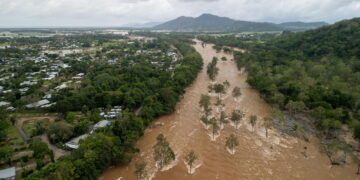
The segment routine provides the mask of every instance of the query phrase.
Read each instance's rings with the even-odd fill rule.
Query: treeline
[[[288,110],[291,116],[301,111],[311,114],[316,120],[315,124],[323,130],[325,137],[336,137],[336,130],[340,128],[341,124],[345,123],[355,130],[355,137],[360,138],[360,108],[359,104],[360,96],[360,46],[360,18],[349,20],[340,22],[333,25],[301,33],[284,32],[281,37],[262,43],[258,43],[253,46],[247,46],[235,39],[223,38],[210,39],[209,41],[224,45],[240,47],[249,47],[250,51],[246,53],[235,53],[235,60],[239,68],[245,67],[249,74],[248,83],[258,89],[266,100],[284,110]]]
[[[199,54],[181,38],[168,36],[164,36],[161,40],[172,44],[179,49],[183,56],[180,64],[173,73],[156,69],[147,63],[142,63],[126,66],[111,66],[103,64],[93,64],[89,70],[80,92],[64,91],[59,99],[54,111],[65,113],[69,111],[76,111],[87,105],[90,109],[100,107],[104,107],[108,105],[121,105],[126,109],[120,120],[116,120],[111,127],[103,129],[102,131],[89,136],[86,140],[81,143],[80,147],[69,155],[61,158],[55,163],[42,170],[36,172],[28,177],[28,179],[97,179],[97,176],[105,169],[111,165],[123,164],[131,161],[132,153],[139,151],[134,146],[137,139],[142,135],[145,128],[154,118],[160,115],[172,112],[181,95],[184,93],[184,89],[187,85],[191,84],[202,67],[202,60]],[[142,107],[139,115],[130,112]]]
[[[243,49],[252,49],[260,47],[262,43],[273,39],[279,36],[279,33],[251,33],[249,34],[229,35],[218,36],[212,35],[199,35],[198,38],[199,39],[207,43],[212,43],[217,44],[215,45],[219,47],[226,46],[237,47]]]

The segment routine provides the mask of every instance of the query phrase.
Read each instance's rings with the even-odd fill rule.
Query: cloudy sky
[[[209,13],[241,20],[281,22],[290,21],[325,21],[331,23],[344,19],[348,19],[354,17],[360,17],[360,0],[0,0],[0,27],[19,27],[42,26],[120,26],[128,24],[151,22],[163,22],[181,16],[198,16],[204,13]]]

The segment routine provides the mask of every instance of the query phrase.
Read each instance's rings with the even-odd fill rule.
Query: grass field
[[[13,126],[13,125],[9,127],[8,132],[8,138],[12,140],[10,141],[15,144],[18,144],[23,142],[23,141],[20,135],[15,126]]]
[[[34,122],[24,122],[23,127],[24,130],[26,134],[30,137],[31,137],[34,129],[34,124],[35,126]]]

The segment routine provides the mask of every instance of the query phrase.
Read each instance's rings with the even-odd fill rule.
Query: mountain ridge
[[[154,29],[161,30],[184,31],[214,31],[235,32],[239,32],[256,31],[254,32],[263,31],[282,31],[286,30],[295,31],[300,31],[312,29],[327,25],[329,24],[325,22],[286,22],[278,24],[267,22],[257,22],[236,20],[226,17],[217,16],[212,14],[205,13],[197,17],[193,17],[181,16],[175,19],[165,22],[154,27]]]

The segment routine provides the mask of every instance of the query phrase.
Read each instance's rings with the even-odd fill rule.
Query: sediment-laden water
[[[261,118],[271,116],[271,107],[261,99],[258,92],[250,87],[246,82],[247,76],[244,71],[238,71],[234,62],[230,60],[234,56],[221,52],[217,54],[210,43],[204,47],[199,40],[194,47],[202,56],[204,60],[204,68],[192,85],[187,88],[183,98],[178,104],[175,112],[169,115],[161,117],[153,123],[157,124],[146,130],[144,136],[139,139],[137,146],[140,151],[129,165],[108,168],[99,179],[106,180],[113,180],[117,179],[130,180],[136,179],[134,172],[136,163],[145,161],[148,165],[147,170],[152,179],[161,180],[182,180],[187,179],[206,180],[219,179],[223,180],[246,179],[358,179],[355,165],[348,165],[344,167],[331,166],[328,158],[320,152],[318,145],[318,139],[312,137],[309,142],[282,134],[273,129],[269,130],[269,137],[265,138],[265,131]],[[210,127],[207,131],[200,120],[202,113],[198,103],[202,94],[212,95],[212,104],[216,102],[217,95],[208,93],[208,84],[221,83],[226,80],[231,82],[226,94],[221,96],[226,114],[230,115],[234,109],[239,109],[245,112],[245,118],[237,129],[233,126],[226,124],[215,141],[211,141]],[[153,157],[153,146],[156,142],[156,135],[164,134],[176,154],[177,160],[164,171],[157,171]],[[206,74],[206,67],[213,57],[218,57],[219,74],[213,83]],[[190,150],[194,150],[199,159],[196,163],[194,174],[188,174],[188,169],[184,162],[184,157]],[[232,156],[225,147],[225,140],[231,133],[235,134],[239,141],[239,145]],[[231,95],[231,91],[236,86],[240,87],[242,95],[236,99]],[[249,115],[257,115],[258,121],[254,129],[249,124]],[[213,115],[219,117],[218,106],[212,105]],[[219,59],[224,56],[229,60],[223,62]]]

